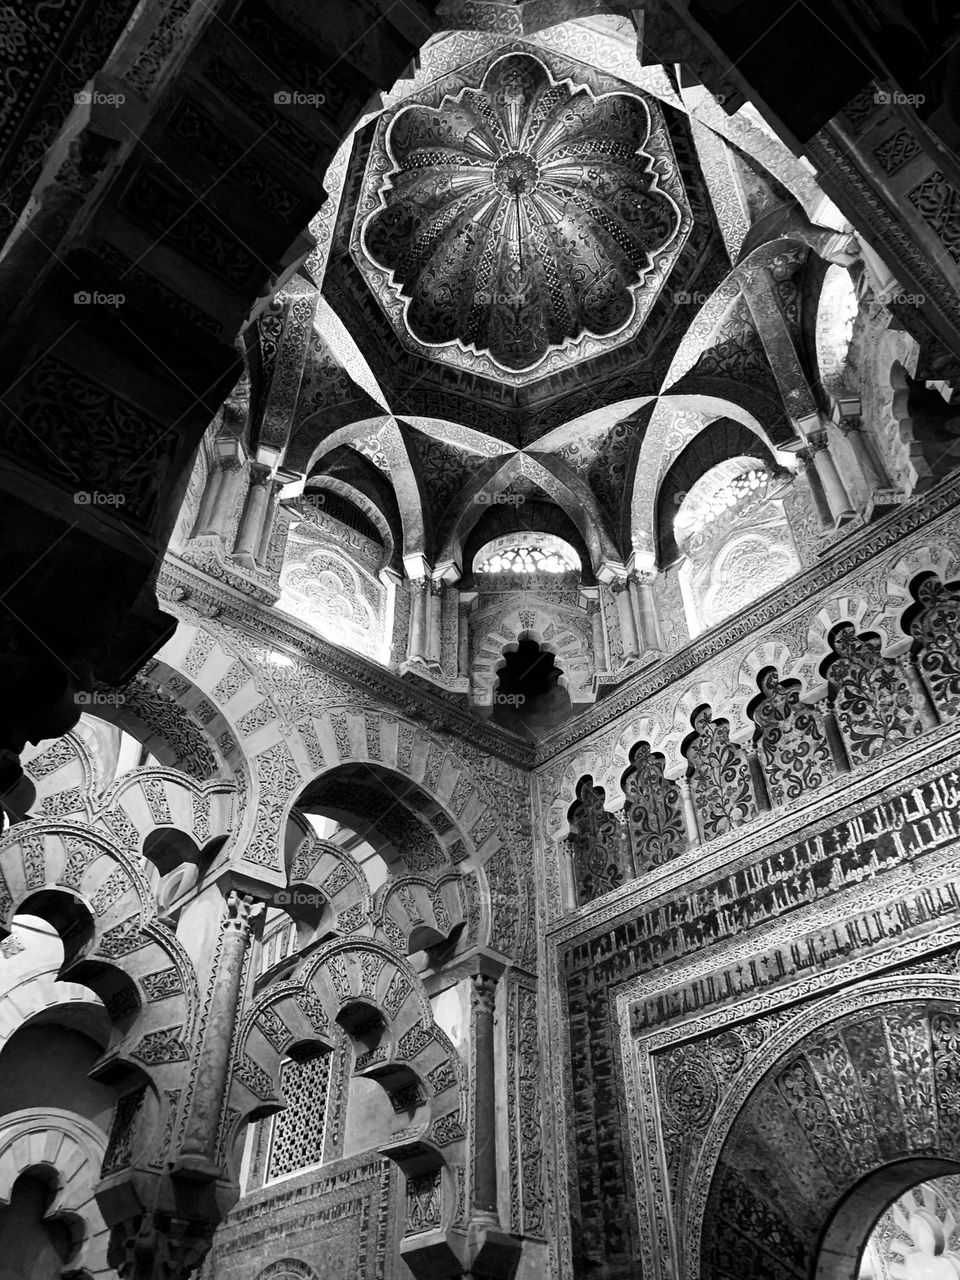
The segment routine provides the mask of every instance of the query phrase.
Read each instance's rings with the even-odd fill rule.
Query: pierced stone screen
[[[326,1053],[305,1063],[289,1061],[282,1065],[280,1079],[282,1093],[288,1107],[274,1118],[267,1177],[271,1180],[321,1162],[323,1157],[326,1109],[330,1078],[332,1054]]]

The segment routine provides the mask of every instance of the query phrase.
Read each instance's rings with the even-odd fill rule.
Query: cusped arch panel
[[[378,1043],[355,1056],[353,1073],[373,1079],[385,1089],[396,1109],[412,1111],[411,1120],[380,1151],[397,1163],[409,1179],[436,1174],[441,1191],[444,1223],[451,1225],[458,1211],[457,1170],[465,1166],[467,1095],[465,1070],[450,1040],[434,1020],[428,999],[412,968],[389,947],[371,940],[342,940],[323,945],[295,979],[264,990],[238,1031],[230,1098],[238,1118],[235,1135],[244,1119],[263,1116],[281,1108],[280,1069],[284,1056],[333,1051],[348,1012],[357,1007],[382,1019],[383,1031]]]
[[[189,957],[174,935],[157,923],[155,901],[144,877],[129,855],[120,850],[101,832],[66,823],[29,822],[18,825],[0,840],[0,927],[9,932],[14,916],[25,904],[30,912],[47,918],[65,940],[65,958],[59,976],[91,988],[103,1001],[114,1024],[114,1034],[104,1060],[132,1063],[161,1078],[188,1059],[190,1038],[198,1004],[196,975]]]
[[[97,776],[96,762],[89,747],[80,734],[75,730],[54,741],[28,746],[21,756],[24,771],[34,784],[36,791],[36,803],[32,806],[35,816],[51,818],[76,817],[82,819],[88,818],[95,795]]]
[[[41,1171],[53,1188],[53,1197],[45,1215],[47,1219],[59,1217],[82,1225],[82,1237],[70,1262],[70,1274],[87,1274],[107,1280],[115,1274],[107,1260],[109,1232],[94,1195],[94,1188],[99,1181],[107,1144],[102,1132],[74,1112],[53,1108],[29,1108],[7,1114],[0,1121],[0,1204],[9,1205],[14,1184],[23,1173]]]
[[[289,866],[287,883],[290,889],[300,886],[312,888],[324,899],[331,926],[341,933],[352,932],[368,920],[371,912],[371,895],[365,877],[356,862],[348,852],[337,845],[316,835],[302,815],[293,811],[289,826],[293,837],[292,846],[285,860]]]
[[[410,954],[448,939],[455,928],[467,923],[467,908],[460,876],[447,874],[434,880],[415,876],[405,876],[384,886],[377,905],[375,919],[390,943],[402,954]]]
[[[237,786],[232,780],[213,780],[201,783],[177,771],[157,768],[140,768],[125,774],[109,790],[97,815],[121,844],[131,852],[142,854],[148,838],[162,829],[186,837],[201,851],[215,841],[222,843],[232,834],[235,821]]]

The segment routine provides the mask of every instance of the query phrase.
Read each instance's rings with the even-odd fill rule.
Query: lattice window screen
[[[280,1081],[282,1093],[287,1102],[287,1109],[273,1118],[273,1130],[267,1172],[268,1181],[321,1162],[323,1157],[325,1121],[330,1081],[332,1054],[326,1053],[305,1063],[289,1061],[281,1066]]]

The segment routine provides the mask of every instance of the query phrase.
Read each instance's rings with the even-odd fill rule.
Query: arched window
[[[543,533],[529,532],[505,535],[491,541],[480,549],[475,559],[475,572],[487,574],[503,574],[532,575],[536,574],[557,575],[581,572],[580,558],[570,544],[557,536]]]
[[[779,496],[780,482],[760,459],[743,456],[722,461],[704,474],[682,498],[674,520],[674,538],[685,558],[679,576],[691,636],[714,626],[790,578],[801,566]]]
[[[836,264],[831,264],[825,274],[818,304],[815,329],[817,362],[821,380],[826,390],[833,394],[842,389],[847,368],[847,360],[858,308],[857,296],[849,270]]]

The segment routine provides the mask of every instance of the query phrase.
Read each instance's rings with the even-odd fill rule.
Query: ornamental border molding
[[[768,829],[753,829],[738,861],[731,849],[736,837],[715,849],[694,876],[689,869],[660,876],[661,891],[652,895],[649,880],[639,883],[619,902],[608,902],[586,922],[582,917],[548,926],[543,892],[538,897],[541,986],[550,1030],[542,1047],[544,1070],[559,1085],[545,1113],[545,1165],[554,1193],[554,1255],[557,1276],[573,1276],[570,1232],[562,1224],[570,1221],[570,1199],[575,1160],[570,1123],[573,1112],[570,1030],[566,1014],[564,952],[609,933],[641,905],[674,895],[690,880],[723,868],[732,874],[750,863],[751,854],[771,848]],[[631,1153],[636,1168],[636,1147],[660,1128],[647,1081],[634,1080],[633,1059],[635,1041],[661,1035],[665,1044],[745,1019],[745,1010],[767,1011],[786,1006],[844,982],[845,965],[765,990],[734,1004],[696,1013],[686,1020],[634,1037],[628,1018],[619,1025],[621,1048],[616,1073],[623,1076]],[[960,727],[955,724],[945,727],[922,752],[901,748],[885,767],[848,784],[846,800],[852,809],[863,796],[902,793],[903,782],[918,778],[920,768],[934,776],[955,759]],[[861,956],[861,976],[943,949],[951,943],[947,928]],[[813,834],[815,820],[823,827],[837,824],[834,793],[811,806],[812,814],[799,821],[794,809],[780,826]],[[620,1020],[646,982],[656,982],[656,976],[641,975],[607,988]],[[883,875],[879,880],[838,894],[839,908],[845,916],[855,915],[861,900],[887,892]],[[755,949],[756,930],[708,947],[698,963],[714,971],[724,950]],[[650,1247],[640,1203],[637,1208],[647,1276],[662,1277],[650,1258],[670,1246],[665,1238]],[[808,912],[798,911],[790,914],[784,929],[788,941],[809,931]],[[665,1196],[660,1162],[651,1162],[649,1200]],[[546,836],[537,839],[535,873],[543,884]],[[676,986],[684,965],[694,968],[698,960],[678,961],[666,986]],[[641,1114],[649,1112],[648,1131],[638,1137]],[[941,854],[938,879],[952,862]],[[790,844],[790,829],[785,829],[781,843]],[[847,963],[855,974],[857,958]],[[776,921],[757,929],[778,927]],[[644,1186],[642,1170],[637,1185]],[[960,876],[960,859],[954,860]]]
[[[760,819],[706,844],[693,847],[686,858],[675,860],[637,880],[627,893],[621,889],[546,927],[546,943],[559,952],[594,940],[628,918],[638,908],[675,895],[692,882],[720,873],[735,875],[750,865],[756,852],[775,853],[777,848],[795,843],[801,833],[805,839],[838,823],[844,810],[862,808],[863,800],[874,797],[879,801],[901,794],[903,784],[911,779],[918,785],[929,775],[935,777],[947,762],[956,760],[960,746],[960,725],[955,720],[927,734],[919,750],[915,739],[894,749],[882,765],[876,763],[859,775],[845,774],[811,795],[809,800],[784,810],[771,822],[772,811],[758,815]]]
[[[686,1280],[699,1280],[700,1245],[705,1210],[716,1166],[724,1144],[748,1096],[782,1056],[811,1033],[861,1009],[868,997],[872,1007],[923,999],[960,1000],[960,978],[952,975],[876,974],[876,957],[850,961],[843,969],[812,976],[797,985],[793,998],[786,1001],[759,997],[736,1009],[725,1009],[652,1034],[631,1044],[632,1037],[621,1027],[621,1049],[630,1125],[631,1154],[639,1185],[647,1185],[647,1208],[664,1220],[638,1213],[644,1274],[654,1280],[670,1280],[674,1274]],[[684,1232],[674,1232],[678,1225],[670,1207],[664,1165],[657,1090],[653,1061],[654,1053],[719,1030],[735,1022],[743,1022],[803,1001],[802,1007],[773,1033],[720,1102],[706,1135],[690,1180]],[[930,936],[892,946],[883,953],[886,965],[908,965],[960,942],[960,926],[954,925],[933,936],[940,940],[930,947]],[[672,1237],[673,1259],[684,1263],[669,1271],[663,1264],[664,1226]],[[675,1245],[685,1236],[686,1248],[679,1252]],[[953,865],[960,868],[960,859],[954,857]],[[618,998],[618,1015],[624,1007]],[[814,998],[826,990],[823,1000]]]
[[[431,729],[439,729],[519,769],[529,771],[532,765],[532,748],[525,741],[491,727],[447,699],[437,696],[373,663],[336,647],[294,620],[266,610],[170,554],[162,565],[157,586],[158,594],[176,603],[186,603],[191,612],[225,621],[241,633],[295,652],[302,660],[326,674],[342,679],[359,694],[381,700],[385,710],[403,711]]]

